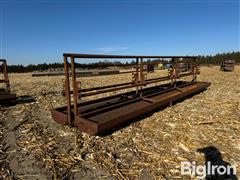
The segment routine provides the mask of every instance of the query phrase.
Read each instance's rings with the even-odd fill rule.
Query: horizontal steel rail
[[[165,59],[169,58],[169,59],[173,58],[177,59],[175,58],[197,58],[197,56],[145,56],[129,55],[110,55],[94,54],[81,54],[69,53],[65,53],[62,55],[66,57],[77,58],[88,58],[92,59],[95,58],[99,59],[104,58],[112,59],[117,58],[115,59],[119,59],[123,58],[121,59],[134,58],[132,59],[139,58],[165,58]]]
[[[91,88],[87,88],[79,90],[78,89],[78,93],[82,92],[81,97],[84,97],[94,95],[100,94],[108,92],[115,91],[127,88],[132,88],[128,86],[125,85],[131,85],[134,83],[132,82],[126,82],[128,83],[123,83],[111,85],[98,87]],[[165,76],[167,77],[161,77],[144,80],[147,82],[144,84],[139,84],[131,87],[133,87],[140,86],[155,83],[169,80],[172,78],[169,76]],[[110,89],[106,91],[95,92],[90,94],[84,93],[85,92],[100,90],[104,90],[102,89]],[[179,77],[183,77],[192,75],[192,73],[182,73],[184,74],[180,74]],[[70,94],[73,94],[73,90],[72,91],[71,89]],[[119,87],[120,88],[112,89],[115,87]],[[198,72],[197,74],[199,74]],[[65,96],[65,93],[64,94]]]
[[[126,89],[132,88],[136,87],[136,94],[139,98],[143,98],[143,87],[153,83],[157,83],[163,81],[171,80],[172,86],[179,78],[187,76],[192,76],[194,82],[196,79],[196,75],[199,74],[196,60],[197,56],[148,56],[114,55],[109,55],[89,54],[85,54],[63,53],[64,61],[65,81],[64,94],[67,99],[67,106],[68,124],[73,124],[72,119],[75,119],[80,115],[78,109],[78,99],[84,97],[96,95]],[[83,89],[78,86],[83,86],[77,81],[76,68],[77,64],[75,63],[75,59],[135,59],[136,61],[135,65],[131,65],[136,69],[122,73],[132,73],[132,82],[122,83],[98,87],[88,88]],[[160,77],[149,79],[145,79],[145,74],[142,72],[145,72],[144,65],[150,64],[157,64],[160,62],[143,62],[143,59],[149,59],[152,58],[158,59],[161,61],[164,59],[172,60],[171,62],[172,66],[170,68],[169,75],[164,77]],[[70,116],[72,115],[71,110],[72,105],[71,100],[73,96],[73,109],[74,118]],[[70,57],[71,62],[67,62]],[[184,60],[190,60],[194,60],[187,62]],[[103,109],[109,109],[108,107]]]

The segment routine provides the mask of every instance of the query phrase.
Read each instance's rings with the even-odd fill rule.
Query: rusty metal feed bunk
[[[0,85],[1,83],[0,92],[0,104],[4,104],[11,101],[11,100],[15,100],[16,98],[16,94],[13,94],[11,93],[9,81],[7,69],[7,64],[5,59],[0,59],[0,71],[2,75],[0,77]]]
[[[234,60],[225,60],[223,61],[222,62],[220,68],[221,71],[234,71],[234,63],[235,65]]]
[[[192,56],[128,56],[106,55],[74,54],[63,54],[64,60],[65,79],[64,94],[67,100],[67,106],[58,108],[52,110],[52,116],[55,121],[63,125],[73,125],[78,127],[81,131],[89,133],[91,135],[95,135],[118,126],[142,115],[168,105],[205,90],[211,84],[207,82],[197,82],[195,77],[200,73],[196,57]],[[110,85],[106,86],[82,89],[81,86],[81,82],[77,80],[76,75],[75,59],[82,59],[80,58],[89,59],[97,58],[100,59],[136,59],[135,71],[130,71],[132,74],[132,82]],[[148,79],[146,77],[146,69],[144,69],[144,65],[148,65],[142,60],[151,58],[166,59],[171,60],[171,67],[167,76]],[[136,87],[136,90],[125,93],[105,97],[84,102],[79,102],[79,99],[89,96],[127,89]],[[186,77],[188,76],[192,77],[192,81],[178,81],[182,77]],[[156,85],[157,83],[169,80],[169,83]],[[153,87],[146,87],[150,84],[155,84]],[[68,61],[70,57],[71,62]]]

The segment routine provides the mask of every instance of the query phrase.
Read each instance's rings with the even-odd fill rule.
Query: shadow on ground
[[[236,180],[238,179],[236,175],[235,175],[236,173],[230,163],[223,160],[221,152],[215,147],[213,146],[208,146],[206,147],[197,149],[197,152],[204,154],[205,158],[206,178],[206,180]],[[229,173],[228,171],[229,168]],[[210,169],[210,173],[209,171]]]
[[[12,100],[6,101],[1,102],[0,105],[1,106],[5,107],[14,106],[18,104],[22,104],[31,103],[36,101],[34,97],[28,95],[24,95],[22,96],[18,96],[16,100]]]

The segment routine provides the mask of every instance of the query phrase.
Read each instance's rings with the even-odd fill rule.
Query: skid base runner
[[[17,96],[16,98],[16,94],[10,93],[11,92],[4,90],[6,89],[0,89],[0,104],[4,102],[11,101],[12,100],[16,100]]]
[[[70,114],[74,120],[73,119],[73,124],[78,127],[81,131],[85,132],[91,135],[95,135],[111,129],[122,124],[135,119],[142,115],[153,111],[189,97],[206,89],[211,84],[207,82],[191,82],[178,81],[173,87],[170,83],[153,87],[145,88],[142,93],[142,97],[137,96],[135,91],[130,92],[108,97],[104,98],[81,103],[78,104],[78,109],[79,115],[74,117],[74,113]],[[60,124],[64,125],[68,125],[67,106],[66,107],[62,107],[52,110],[52,116],[55,121]]]

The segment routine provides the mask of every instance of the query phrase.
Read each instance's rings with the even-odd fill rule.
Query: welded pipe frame
[[[5,88],[1,88],[0,97],[0,104],[6,105],[11,102],[17,98],[16,95],[17,94],[11,93],[9,78],[8,76],[7,63],[6,59],[0,59],[0,68],[2,68],[3,79],[0,79],[0,83],[3,83],[5,86]]]
[[[0,59],[0,64],[1,62],[0,67],[1,65],[3,69],[3,73],[2,71],[4,78],[5,79],[1,79],[1,83],[4,83],[6,87],[6,90],[10,93],[11,92],[10,87],[8,75],[7,68],[7,63],[5,59]]]
[[[137,83],[133,84],[132,83],[128,84],[122,83],[127,85],[124,86],[118,85],[114,88],[106,90],[102,90],[102,92],[98,93],[99,92],[84,94],[87,96],[99,94],[129,88],[136,87],[136,94],[139,94],[139,97],[142,98],[142,88],[148,84],[163,81],[170,80],[174,84],[177,80],[177,79],[181,77],[178,71],[179,71],[178,64],[176,60],[179,59],[193,59],[191,72],[182,76],[187,76],[192,75],[192,82],[196,82],[196,76],[199,72],[196,60],[198,58],[195,56],[141,56],[119,55],[108,55],[86,54],[82,54],[64,53],[63,56],[64,61],[65,83],[65,94],[67,101],[67,112],[68,124],[71,125],[73,124],[72,119],[76,119],[77,116],[79,116],[78,109],[78,98],[81,97],[81,90],[79,96],[78,84],[77,86],[75,67],[75,58],[82,59],[82,58],[87,59],[91,59],[95,58],[100,59],[104,58],[105,59],[136,59],[136,67]],[[170,76],[150,79],[144,82],[143,67],[144,64],[148,64],[142,61],[146,58],[171,59],[173,67]],[[72,85],[72,91],[70,90],[69,65],[71,69]],[[73,94],[73,111],[74,117],[72,117],[71,108],[71,94]],[[68,58],[70,58],[71,62],[68,62]],[[140,58],[140,64],[139,63]]]

